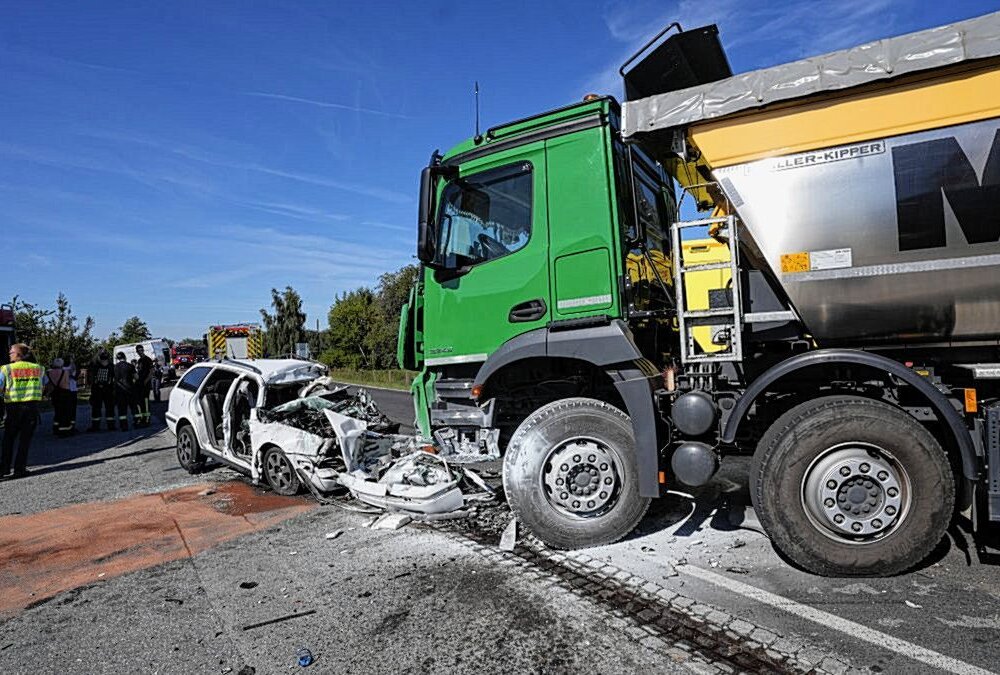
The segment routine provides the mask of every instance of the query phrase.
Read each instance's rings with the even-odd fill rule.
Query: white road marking
[[[961,675],[996,675],[990,671],[860,624],[747,584],[692,565],[686,565],[675,568],[680,572],[727,589],[743,596],[785,611],[826,627],[835,629],[849,636],[897,653],[930,666]]]

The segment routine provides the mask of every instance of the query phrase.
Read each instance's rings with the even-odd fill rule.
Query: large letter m
[[[947,242],[944,214],[944,200],[946,196],[969,245],[1000,241],[1000,130],[995,135],[980,183],[976,171],[955,138],[945,138],[896,147],[892,151],[896,196],[897,225],[900,251],[945,246]]]

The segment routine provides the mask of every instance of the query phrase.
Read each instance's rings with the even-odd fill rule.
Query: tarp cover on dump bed
[[[627,102],[623,105],[623,133],[626,138],[641,133],[673,128],[779,102],[824,92],[840,90],[936,68],[1000,55],[1000,12],[957,23],[870,43],[844,50],[738,75],[716,82]]]

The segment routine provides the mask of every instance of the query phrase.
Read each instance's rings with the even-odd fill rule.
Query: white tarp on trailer
[[[626,138],[646,132],[660,131],[818,93],[841,90],[937,68],[1000,55],[1000,11],[980,17],[944,26],[865,44],[856,47],[769,68],[741,74],[712,83],[652,96],[624,103],[622,119],[623,134]]]

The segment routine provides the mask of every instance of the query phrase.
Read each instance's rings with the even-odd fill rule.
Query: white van
[[[164,381],[176,379],[176,373],[171,363],[169,344],[163,338],[147,340],[137,343],[124,344],[115,346],[111,355],[112,362],[116,361],[118,352],[124,352],[127,361],[131,363],[139,357],[135,348],[139,345],[143,346],[144,354],[155,361],[163,376]]]

